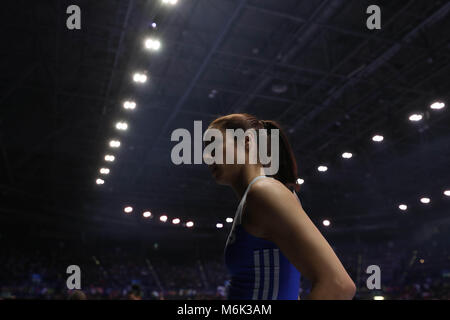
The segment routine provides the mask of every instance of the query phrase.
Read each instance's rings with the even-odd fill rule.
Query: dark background
[[[0,34],[2,41],[0,65],[0,234],[3,248],[2,255],[39,250],[44,257],[64,243],[71,248],[127,247],[138,248],[145,256],[159,242],[159,255],[176,256],[172,249],[220,258],[230,226],[224,219],[233,215],[238,201],[229,188],[216,185],[205,165],[174,165],[170,160],[170,133],[177,128],[193,129],[193,120],[203,120],[204,127],[217,116],[235,112],[249,112],[260,118],[277,120],[284,126],[295,151],[300,177],[304,179],[299,194],[303,207],[352,271],[354,279],[362,276],[368,261],[387,260],[402,272],[411,270],[399,262],[401,253],[407,263],[419,264],[414,249],[443,259],[442,266],[429,267],[438,274],[449,265],[447,253],[432,247],[447,247],[450,198],[443,195],[443,191],[449,189],[450,125],[448,106],[440,111],[430,110],[430,104],[438,100],[448,103],[450,84],[450,2],[434,0],[391,1],[285,0],[281,1],[185,0],[174,6],[163,6],[160,1],[126,0],[66,1],[1,1]],[[380,5],[382,12],[382,30],[366,29],[366,8],[372,4]],[[82,29],[71,31],[66,28],[66,8],[73,3],[81,7]],[[160,38],[162,46],[159,52],[146,52],[142,46],[146,35]],[[131,81],[135,71],[148,71],[149,81],[140,87]],[[157,218],[163,213],[183,220],[181,225],[161,224]],[[95,184],[102,166],[112,170],[101,186]],[[138,107],[132,112],[126,112],[121,106],[126,99],[134,99]],[[119,133],[114,126],[118,120],[128,121],[129,131]],[[123,146],[117,151],[110,151],[108,140],[119,138]],[[407,119],[414,112],[423,113],[423,121],[414,124]],[[116,162],[107,165],[103,158],[106,153],[115,154]],[[372,142],[371,137],[378,132],[386,138],[379,144]],[[188,219],[196,222],[193,230],[182,227]],[[146,220],[140,214],[149,209],[155,218]],[[423,195],[432,198],[428,206],[418,202]],[[358,259],[383,247],[374,258]],[[341,159],[344,151],[353,152],[352,160]],[[328,165],[328,172],[318,173],[317,165]],[[133,205],[133,214],[125,215],[122,208]],[[409,205],[406,213],[397,209],[400,202]],[[327,228],[322,225],[322,219],[329,219],[332,225]],[[217,222],[225,223],[223,230],[214,228]],[[384,257],[390,249],[393,258]]]

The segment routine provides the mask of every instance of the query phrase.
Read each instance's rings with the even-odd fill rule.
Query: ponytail
[[[276,121],[268,120],[262,120],[263,126],[267,131],[267,132],[270,137],[271,129],[275,129],[279,130],[280,143],[279,146],[279,160],[280,164],[278,172],[274,177],[281,182],[287,186],[292,187],[296,189],[298,187],[296,183],[297,177],[297,165],[295,157],[286,135],[280,126]]]

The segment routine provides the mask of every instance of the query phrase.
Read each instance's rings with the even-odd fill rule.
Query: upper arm
[[[260,182],[255,184],[247,195],[247,210],[252,217],[252,223],[256,223],[258,227],[263,233],[265,238],[275,243],[292,264],[307,278],[313,282],[318,280],[332,277],[342,279],[349,276],[336,255],[326,240],[304,211],[294,194],[280,183],[274,180],[265,179]]]

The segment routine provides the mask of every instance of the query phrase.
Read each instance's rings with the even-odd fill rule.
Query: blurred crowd
[[[199,258],[186,257],[186,259],[179,259],[169,256],[163,257],[156,254],[150,255],[134,250],[117,247],[99,250],[100,254],[92,255],[85,251],[74,248],[68,248],[61,242],[57,247],[41,249],[25,249],[15,250],[4,248],[0,257],[0,299],[78,299],[85,298],[90,300],[111,299],[225,299],[225,287],[228,276],[219,256],[205,261]],[[70,265],[80,266],[82,290],[67,290],[66,281],[70,274],[65,272]]]
[[[67,246],[63,241],[53,245],[38,249],[32,247],[14,248],[10,246],[1,247],[0,266],[0,299],[87,299],[91,300],[106,299],[130,299],[134,300],[145,299],[163,300],[172,299],[226,299],[229,278],[221,255],[208,254],[202,255],[178,255],[119,247],[91,248],[87,247],[79,248]],[[358,287],[355,299],[372,299],[375,295],[382,296],[386,299],[450,299],[450,254],[446,245],[432,239],[428,242],[414,247],[405,243],[387,242],[381,245],[371,247],[359,245],[340,246],[334,249]],[[382,272],[382,287],[378,290],[368,290],[366,286],[367,274],[365,268],[372,264],[379,265]],[[67,290],[66,282],[69,275],[66,271],[69,265],[78,265],[81,270],[81,290]],[[310,284],[306,279],[302,279],[301,298],[305,298],[310,290]]]

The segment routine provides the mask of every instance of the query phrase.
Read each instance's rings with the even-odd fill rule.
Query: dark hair
[[[280,161],[279,171],[274,177],[287,186],[297,188],[296,179],[297,181],[297,166],[295,157],[286,135],[279,124],[277,122],[270,120],[260,120],[252,115],[244,113],[232,114],[220,117],[214,120],[210,125],[227,129],[242,129],[245,131],[249,129],[267,129],[269,136],[272,129],[278,129],[280,134],[280,145],[279,149]]]

